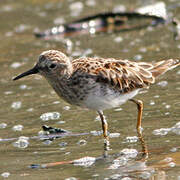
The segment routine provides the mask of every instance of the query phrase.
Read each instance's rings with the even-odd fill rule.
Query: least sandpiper
[[[137,126],[137,130],[140,131],[141,127],[142,112],[143,108],[143,102],[140,100],[136,100],[132,98],[143,88],[147,88],[151,84],[155,83],[155,78],[169,70],[174,68],[179,65],[180,65],[180,61],[176,59],[170,59],[152,63],[140,62],[135,62],[128,60],[115,59],[111,58],[106,58],[108,59],[97,57],[91,58],[86,57],[72,60],[63,53],[59,51],[55,50],[49,50],[41,53],[38,60],[37,64],[31,69],[25,72],[14,78],[16,80],[28,75],[35,74],[39,74],[45,77],[49,83],[60,97],[70,104],[79,106],[98,111],[102,124],[103,134],[105,139],[106,145],[108,141],[108,125],[105,118],[104,119],[103,110],[118,107],[124,103],[129,100],[133,102],[137,105],[138,111]]]

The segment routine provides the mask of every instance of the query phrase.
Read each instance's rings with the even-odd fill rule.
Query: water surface
[[[180,42],[173,39],[172,25],[166,25],[134,31],[105,34],[77,36],[59,40],[50,40],[48,41],[37,39],[33,36],[33,32],[37,29],[43,30],[55,25],[59,22],[68,22],[89,15],[101,12],[110,11],[118,7],[129,10],[157,1],[121,1],[105,2],[101,0],[97,1],[62,1],[15,1],[9,0],[0,2],[1,9],[0,12],[1,29],[0,64],[1,68],[0,89],[1,98],[0,121],[1,126],[7,126],[0,129],[0,139],[16,138],[23,136],[30,137],[37,136],[41,128],[44,124],[65,129],[75,133],[88,133],[101,130],[101,123],[96,119],[97,115],[96,112],[81,109],[77,107],[71,106],[59,98],[45,80],[37,75],[25,78],[16,82],[12,82],[12,77],[32,67],[37,60],[38,55],[44,50],[53,49],[58,49],[70,56],[78,57],[82,55],[120,58],[136,60],[142,60],[148,62],[179,57]],[[146,160],[137,161],[141,156],[141,143],[137,141],[136,124],[136,116],[137,112],[136,107],[133,103],[129,102],[120,107],[122,109],[114,109],[105,111],[109,124],[109,131],[112,133],[120,133],[119,137],[110,138],[112,150],[110,150],[108,158],[101,158],[104,155],[102,135],[96,136],[90,134],[79,136],[69,136],[57,139],[48,145],[48,141],[44,141],[37,139],[30,139],[27,148],[21,148],[15,147],[13,143],[17,141],[17,139],[0,142],[0,160],[1,158],[0,172],[1,178],[6,175],[10,179],[63,179],[74,177],[77,179],[121,179],[125,178],[134,179],[176,179],[180,178],[180,158],[179,131],[173,131],[173,126],[180,121],[180,84],[179,80],[180,76],[180,69],[178,68],[162,76],[150,89],[143,92],[136,97],[144,101],[143,127],[144,138],[149,150],[149,158]],[[78,159],[87,156],[99,158],[91,167],[74,166],[73,164],[60,165],[53,167],[41,169],[32,169],[28,167],[32,164],[41,164],[59,161],[66,161]],[[132,157],[123,165],[113,170],[111,167],[115,159],[122,160],[123,155],[119,153],[125,149],[134,149],[139,153],[137,157]],[[175,16],[180,19],[179,12],[179,4],[178,0],[171,1],[165,0],[169,14]],[[49,112],[58,112],[61,114],[60,119],[43,122],[40,118],[42,114]],[[72,10],[72,4],[77,2],[81,3],[78,11]],[[22,125],[22,130],[18,131],[12,130],[15,125]],[[68,44],[72,44],[72,46],[67,47]],[[160,128],[169,128],[164,130]]]

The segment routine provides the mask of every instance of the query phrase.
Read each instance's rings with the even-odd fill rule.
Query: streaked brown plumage
[[[83,107],[95,110],[99,113],[101,119],[104,136],[107,141],[107,123],[103,116],[103,110],[119,106],[129,100],[137,104],[138,110],[138,117],[137,128],[140,132],[142,113],[143,105],[142,101],[132,99],[139,91],[141,89],[147,87],[155,82],[155,78],[169,70],[174,68],[180,65],[180,61],[177,59],[173,59],[165,60],[153,63],[139,62],[135,62],[127,60],[119,60],[111,58],[106,59],[97,57],[95,58],[83,58],[75,59],[71,61],[66,55],[59,51],[53,50],[48,50],[50,51],[45,51],[40,55],[37,63],[34,68],[14,78],[16,80],[22,77],[32,74],[38,73],[46,78],[50,84],[54,89],[58,95],[71,104],[77,105]]]

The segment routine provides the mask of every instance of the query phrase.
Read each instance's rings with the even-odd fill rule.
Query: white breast
[[[99,91],[94,92],[89,94],[87,99],[84,102],[84,106],[89,109],[97,110],[101,110],[110,109],[116,107],[118,107],[123,104],[128,100],[134,97],[138,93],[140,89],[137,89],[128,93],[123,94],[117,93],[116,93],[111,89],[109,89],[109,92],[105,95],[104,95]]]

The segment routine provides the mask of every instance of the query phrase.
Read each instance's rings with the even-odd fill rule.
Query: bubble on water
[[[73,52],[72,52],[71,56],[76,57],[82,56],[81,55],[82,52],[77,50]]]
[[[89,6],[95,6],[96,5],[96,1],[94,0],[86,0],[86,5]]]
[[[20,87],[19,88],[23,90],[26,89],[27,89],[27,85],[20,85]]]
[[[62,142],[58,144],[60,145],[59,146],[63,147],[67,146],[68,143],[66,142]]]
[[[22,102],[18,101],[15,101],[17,102],[13,102],[11,105],[11,108],[16,109],[20,109],[22,105]]]
[[[85,49],[81,54],[81,57],[86,57],[93,53],[93,50],[89,48]]]
[[[61,116],[62,115],[58,112],[47,112],[49,113],[45,113],[40,116],[40,119],[43,121],[56,120],[60,118]]]
[[[64,179],[66,180],[79,180],[77,178],[73,177],[69,177],[69,178]]]
[[[120,136],[120,133],[110,133],[109,136],[111,138],[115,138]]]
[[[30,108],[26,110],[28,112],[32,112],[34,109],[35,108]]]
[[[101,121],[101,119],[99,115],[97,117],[96,115],[95,121]],[[103,115],[103,116],[106,121],[106,116]]]
[[[113,110],[115,111],[119,112],[117,111],[122,111],[124,109],[120,108],[117,108]]]
[[[125,166],[127,164],[128,160],[126,157],[122,156],[120,156],[120,157],[114,160],[113,163],[108,169],[117,169],[122,166]]]
[[[119,43],[123,41],[123,39],[120,35],[119,37],[115,37],[114,40],[114,42]]]
[[[13,91],[5,91],[4,94],[8,95],[13,94]]]
[[[95,157],[84,157],[73,161],[73,164],[77,166],[81,166],[88,167],[95,163],[96,159]]]
[[[113,12],[116,13],[121,12],[125,12],[126,11],[126,7],[124,5],[120,4],[121,5],[117,5],[113,8]]]
[[[126,138],[126,142],[132,142],[130,143],[137,142],[138,141],[138,137],[136,136],[129,136],[127,137]]]
[[[10,174],[9,172],[5,172],[1,174],[2,177],[7,178],[11,175]]]
[[[161,128],[159,129],[153,130],[152,134],[156,135],[160,135],[163,136],[168,134],[168,132],[172,129],[170,128]]]
[[[87,141],[83,139],[80,140],[76,143],[81,146],[88,144],[87,143]]]
[[[19,68],[22,64],[19,62],[14,62],[11,64],[11,68],[15,68],[13,69]]]
[[[133,179],[129,177],[125,177],[120,180],[131,180]]]
[[[177,74],[180,75],[180,70],[179,71],[178,69]]]
[[[149,104],[151,105],[155,105],[155,103],[152,99]]]
[[[142,55],[140,54],[136,54],[138,55],[135,55],[133,59],[137,61],[141,60],[142,59]]]
[[[65,22],[64,18],[63,17],[59,17],[55,19],[54,20],[54,24],[59,25],[60,24],[64,24]]]
[[[170,105],[166,105],[165,108],[168,109],[172,106]]]
[[[138,151],[135,149],[130,149],[127,148],[123,149],[120,153],[126,157],[127,158],[134,158],[138,155]]]
[[[23,149],[28,147],[29,143],[28,139],[29,141],[29,137],[21,136],[21,138],[20,136],[16,142],[13,142],[13,146],[15,147],[22,148]]]
[[[95,136],[100,136],[102,133],[102,131],[90,131],[91,134]]]
[[[64,121],[58,121],[57,124],[63,124],[67,122]]]
[[[15,34],[11,31],[9,31],[5,33],[6,38],[7,37],[10,37],[14,35]]]
[[[61,102],[59,101],[54,101],[53,104],[59,104]]]
[[[120,174],[114,174],[110,176],[110,180],[116,180],[121,179],[122,180],[121,176],[122,178],[122,175]]]
[[[70,110],[71,107],[69,106],[64,106],[63,109],[66,110]]]
[[[144,53],[147,52],[147,48],[143,47],[142,46],[139,50],[139,51]]]
[[[72,5],[71,3],[69,7],[71,11],[71,16],[78,16],[81,12],[82,11],[84,6],[82,2],[73,2]]]
[[[176,149],[178,148],[174,147],[169,150],[172,152],[176,152],[178,150]]]
[[[151,173],[149,172],[142,172],[139,176],[140,178],[145,179],[149,179],[151,177]]]
[[[17,125],[13,126],[12,130],[15,131],[22,131],[23,127],[24,129],[23,125]]]
[[[52,140],[46,140],[42,142],[44,143],[42,144],[49,145],[52,143]]]
[[[166,87],[168,84],[168,82],[166,81],[161,81],[156,84],[162,87]]]
[[[175,124],[171,129],[172,132],[178,135],[180,135],[180,122],[179,122]]]
[[[15,29],[15,30],[17,33],[21,33],[28,29],[29,27],[30,26],[25,24],[22,24],[18,25]]]
[[[171,162],[167,164],[169,165],[167,166],[171,167],[175,167],[177,165],[173,162]]]
[[[0,129],[3,129],[7,127],[7,124],[5,123],[0,123]]]

